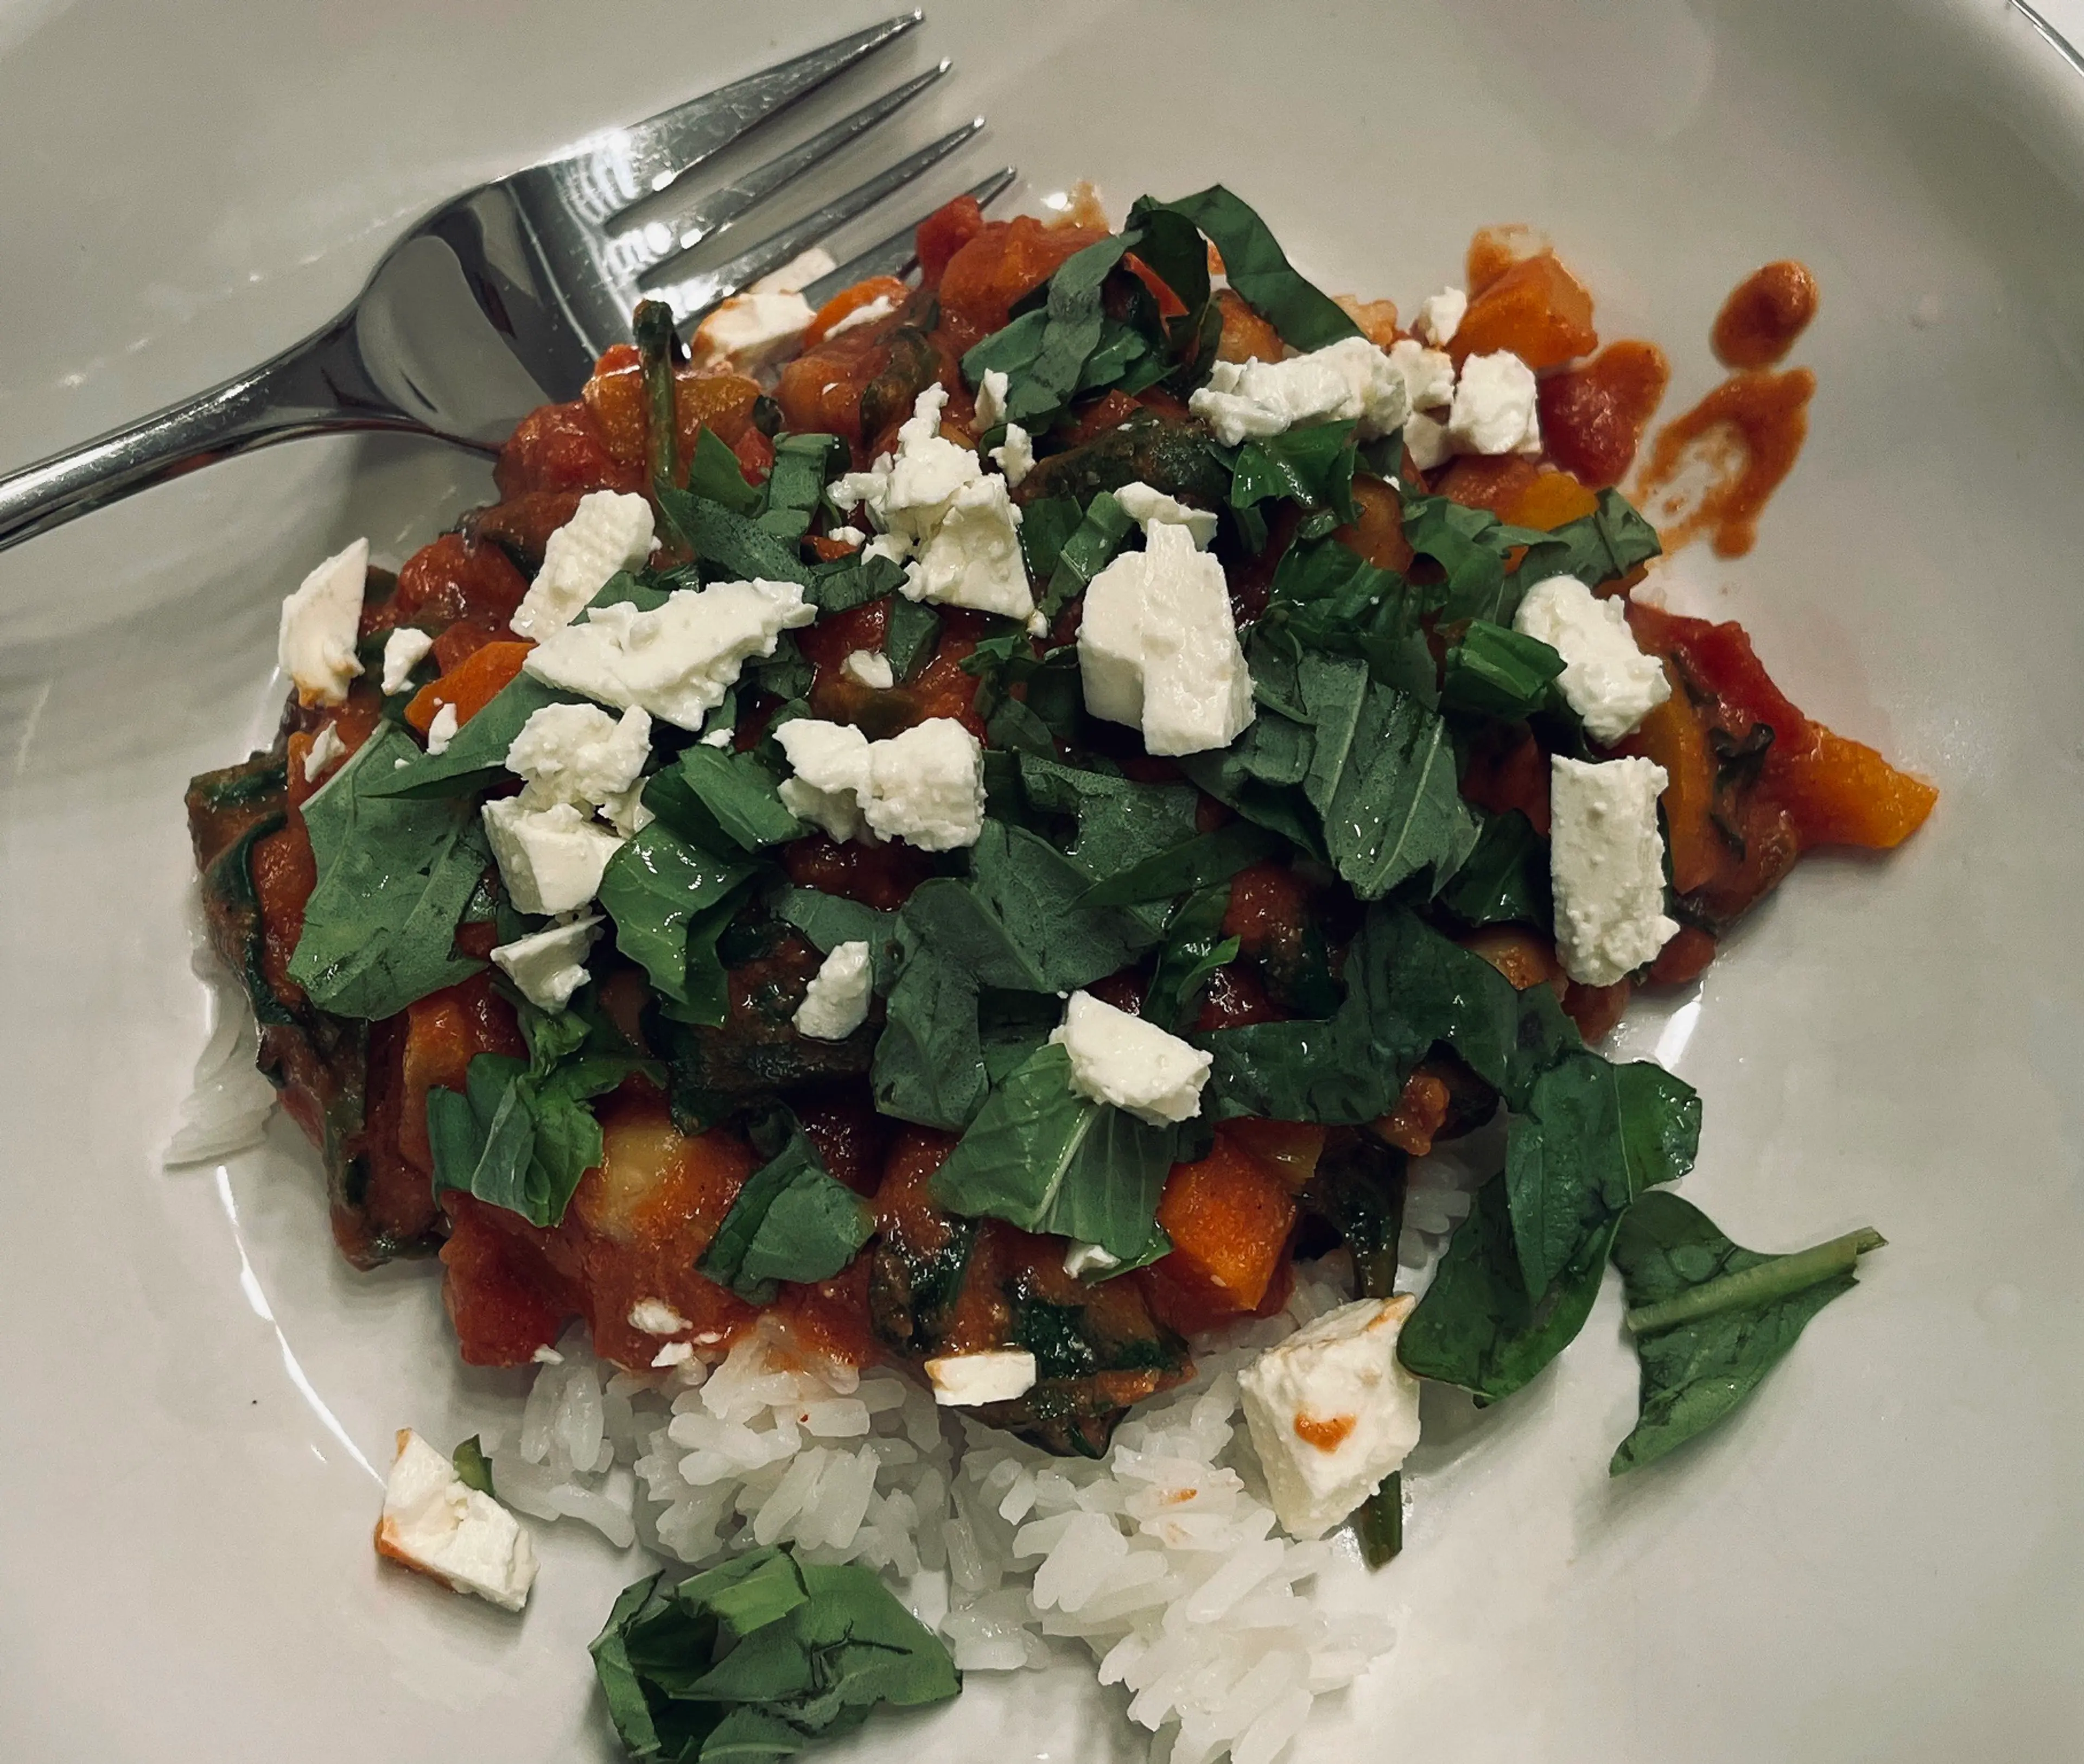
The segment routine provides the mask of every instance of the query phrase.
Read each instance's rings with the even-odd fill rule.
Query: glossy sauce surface
[[[1734,375],[1660,431],[1639,485],[1638,498],[1669,551],[1705,535],[1718,555],[1730,558],[1744,555],[1751,549],[1764,506],[1796,461],[1807,431],[1807,408],[1817,383],[1807,369],[1749,370]]]
[[[1781,362],[1815,315],[1819,294],[1815,277],[1804,265],[1790,259],[1765,264],[1732,291],[1719,312],[1711,333],[1711,344],[1718,359],[1729,367],[1742,369],[1765,367]]]
[[[1624,339],[1611,344],[1580,366],[1549,375],[1540,382],[1538,396],[1541,434],[1551,459],[1589,488],[1616,486],[1630,469],[1647,426],[1663,397],[1670,377],[1669,364],[1661,349],[1646,341]]]

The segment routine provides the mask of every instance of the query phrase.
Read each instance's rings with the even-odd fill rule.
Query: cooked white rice
[[[483,1435],[498,1494],[523,1513],[583,1520],[620,1546],[637,1538],[663,1556],[694,1565],[758,1544],[789,1543],[809,1560],[864,1562],[882,1571],[921,1619],[940,1630],[965,1672],[1010,1671],[1044,1665],[1065,1645],[1088,1649],[1103,1684],[1122,1686],[1129,1717],[1154,1733],[1153,1758],[1195,1764],[1228,1754],[1238,1764],[1270,1764],[1302,1728],[1316,1696],[1347,1684],[1391,1644],[1389,1626],[1372,1617],[1329,1618],[1307,1595],[1333,1546],[1291,1540],[1277,1529],[1238,1409],[1237,1371],[1259,1351],[1347,1297],[1336,1259],[1303,1274],[1285,1311],[1196,1343],[1196,1379],[1132,1412],[1103,1461],[1054,1457],[936,1406],[922,1384],[889,1368],[861,1371],[804,1352],[769,1318],[712,1365],[698,1359],[665,1372],[633,1376],[595,1361],[575,1328],[536,1378],[517,1431]]]

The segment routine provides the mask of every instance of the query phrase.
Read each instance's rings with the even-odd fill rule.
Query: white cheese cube
[[[397,1454],[387,1480],[375,1546],[379,1553],[449,1585],[515,1612],[522,1609],[538,1571],[532,1541],[512,1514],[490,1496],[469,1487],[456,1474],[451,1461],[410,1429],[396,1435]]]
[[[1009,376],[1004,371],[988,368],[983,375],[976,393],[975,407],[976,427],[980,433],[999,426],[1005,419],[1006,401],[1010,388]]]
[[[1279,362],[1216,363],[1207,385],[1190,395],[1189,406],[1226,445],[1277,435],[1299,423],[1355,420],[1357,438],[1367,440],[1391,431],[1402,422],[1409,408],[1404,380],[1386,353],[1364,337],[1353,336],[1315,351]]]
[[[1214,511],[1192,508],[1145,482],[1137,480],[1120,487],[1112,493],[1125,514],[1136,521],[1147,536],[1154,524],[1167,523],[1185,527],[1197,549],[1206,549],[1216,535],[1219,519]]]
[[[481,810],[488,839],[510,896],[520,911],[551,915],[574,910],[595,898],[606,865],[623,842],[615,833],[588,817],[582,809],[567,803],[534,808],[515,797],[488,801]]]
[[[438,757],[445,753],[460,727],[460,719],[455,704],[444,702],[439,706],[430,720],[426,737],[426,752],[431,756]]]
[[[336,725],[329,721],[314,740],[303,762],[303,777],[307,783],[315,782],[321,773],[345,754],[346,748]]]
[[[1539,452],[1540,444],[1535,375],[1519,357],[1506,350],[1467,358],[1463,364],[1447,424],[1448,439],[1455,452],[1486,456]]]
[[[641,706],[625,710],[619,719],[595,705],[561,704],[544,706],[531,715],[510,746],[505,761],[507,769],[527,780],[525,798],[532,807],[565,802],[599,808],[617,799],[636,785],[650,750],[651,718]]]
[[[429,634],[415,627],[404,626],[393,629],[387,638],[383,655],[381,689],[387,697],[405,690],[413,670],[431,650],[434,639]]]
[[[824,334],[828,339],[855,329],[875,324],[892,315],[896,310],[896,304],[891,296],[884,295],[854,308],[834,322]]]
[[[981,611],[1024,621],[1035,608],[1018,536],[1021,512],[1010,502],[1006,478],[992,474],[963,485],[949,501],[944,515],[909,566],[902,591],[907,598]]]
[[[859,1028],[866,1018],[872,992],[869,945],[863,940],[837,943],[823,960],[793,1019],[794,1027],[807,1037],[831,1041],[843,1041]]]
[[[693,1325],[667,1302],[655,1297],[642,1297],[634,1303],[627,1316],[629,1327],[640,1332],[660,1336],[675,1335],[691,1329]]]
[[[1072,1278],[1080,1279],[1105,1274],[1120,1266],[1120,1259],[1097,1244],[1072,1240],[1067,1246],[1062,1265],[1066,1274]]]
[[[1420,471],[1430,471],[1451,456],[1453,452],[1444,423],[1416,410],[1408,418],[1403,430],[1404,446],[1412,464]]]
[[[1037,1363],[1031,1351],[1006,1350],[941,1356],[926,1360],[925,1368],[937,1404],[946,1406],[972,1406],[1014,1400],[1027,1393],[1037,1382]]]
[[[1408,407],[1413,411],[1438,409],[1450,405],[1455,392],[1455,375],[1452,359],[1441,350],[1425,348],[1414,339],[1404,338],[1394,343],[1388,352],[1390,361],[1405,383]]]
[[[1009,487],[1017,487],[1031,471],[1036,462],[1030,435],[1020,424],[1010,422],[1006,426],[1004,442],[998,447],[990,449],[989,456],[1000,469]]]
[[[545,545],[543,565],[509,623],[517,635],[539,642],[558,629],[569,625],[616,573],[639,566],[648,558],[655,541],[651,507],[643,496],[603,490],[583,496],[570,520],[552,533]]]
[[[754,580],[714,583],[698,590],[677,589],[654,611],[642,612],[629,602],[594,609],[582,620],[549,633],[525,659],[525,671],[542,681],[621,708],[637,706],[684,729],[697,732],[737,679],[746,659],[773,655],[780,632],[811,623],[816,614],[797,583]]]
[[[858,650],[849,652],[841,664],[841,673],[847,678],[870,689],[887,690],[895,684],[894,671],[887,657],[879,652],[868,650]]]
[[[823,248],[814,247],[726,300],[702,319],[690,341],[691,354],[697,366],[709,367],[728,366],[747,371],[765,366],[790,350],[810,325],[815,312],[800,290],[836,268],[833,259]]]
[[[1456,333],[1468,307],[1468,297],[1463,290],[1451,286],[1423,301],[1413,328],[1417,334],[1438,349],[1444,349]]]
[[[1414,1295],[1360,1300],[1326,1313],[1265,1352],[1239,1374],[1243,1413],[1279,1522],[1294,1537],[1319,1537],[1360,1506],[1387,1475],[1399,1469],[1420,1437],[1419,1382],[1398,1360],[1396,1345],[1403,1325],[1417,1304]]]
[[[1577,579],[1563,575],[1539,580],[1527,589],[1513,619],[1514,630],[1554,647],[1566,664],[1557,685],[1594,740],[1609,746],[1633,731],[1650,712],[1670,698],[1671,685],[1660,659],[1644,654],[1634,640],[1621,596],[1601,600]]]
[[[949,396],[945,388],[934,384],[919,393],[913,416],[900,426],[896,454],[877,458],[867,472],[844,474],[832,488],[832,500],[843,510],[864,508],[881,531],[867,550],[902,562],[935,533],[961,490],[986,476],[974,452],[938,435],[940,416]]]
[[[870,793],[863,806],[867,826],[882,838],[900,838],[923,850],[940,851],[973,846],[981,834],[985,804],[981,744],[956,719],[936,717],[926,719],[895,737],[870,744]]]
[[[777,794],[792,813],[820,827],[832,839],[843,842],[858,835],[862,825],[862,804],[870,791],[870,743],[859,728],[815,719],[798,718],[777,726],[773,735],[788,759],[794,775],[781,782]]]
[[[1212,1065],[1212,1057],[1141,1017],[1128,1014],[1082,990],[1071,994],[1062,1024],[1050,1035],[1051,1042],[1064,1045],[1070,1060],[1072,1088],[1093,1100],[1112,1105],[1154,1126],[1186,1120],[1200,1113],[1200,1093]]]
[[[1151,524],[1145,551],[1119,556],[1093,579],[1087,590],[1078,641],[1084,702],[1094,716],[1141,728],[1146,748],[1153,755],[1177,755],[1227,747],[1255,717],[1249,672],[1235,630],[1224,571],[1215,557],[1197,551],[1187,528],[1160,520]]]
[[[529,1002],[544,1011],[561,1011],[575,991],[591,977],[583,963],[604,921],[596,914],[564,926],[556,926],[492,948],[489,959],[509,977]]]
[[[1657,820],[1658,799],[1669,780],[1663,769],[1648,759],[1634,757],[1590,763],[1557,756],[1552,759],[1550,855],[1557,949],[1570,978],[1592,986],[1611,986],[1654,958],[1679,927],[1664,911],[1663,845]]]
[[[364,671],[356,656],[357,638],[363,600],[369,547],[366,539],[359,539],[314,568],[282,604],[278,630],[278,664],[294,682],[301,704],[337,706],[345,701],[350,682]]]

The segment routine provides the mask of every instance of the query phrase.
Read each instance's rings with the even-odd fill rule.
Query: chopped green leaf
[[[1101,293],[1108,277],[1136,241],[1133,234],[1111,235],[1079,251],[1059,266],[1048,282],[1043,324],[1035,335],[1034,354],[1026,363],[1009,369],[1006,418],[1036,428],[1046,426],[1080,388],[1091,357],[1102,341],[1107,323],[1101,309]],[[981,367],[972,373],[972,359],[992,342],[988,339],[964,357],[964,374],[981,381]],[[1031,314],[1014,323],[1027,326]]]
[[[886,1000],[886,1024],[875,1049],[870,1079],[877,1107],[883,1113],[920,1124],[959,1132],[983,1103],[989,1081],[980,1032],[978,982],[958,958],[946,954],[900,917],[899,971]]]
[[[1184,1034],[1196,1021],[1209,981],[1216,970],[1238,958],[1241,946],[1239,938],[1222,936],[1222,927],[1230,895],[1226,884],[1205,888],[1181,901],[1167,922],[1164,940],[1142,1006],[1142,1014],[1171,1033]]]
[[[705,498],[743,517],[758,514],[766,498],[763,489],[748,481],[735,452],[711,428],[704,424],[699,430],[684,487],[696,496]]]
[[[459,728],[443,754],[430,754],[409,740],[402,748],[394,744],[386,756],[380,778],[373,772],[360,789],[365,797],[417,799],[474,795],[503,778],[510,777],[504,766],[507,753],[528,719],[544,706],[582,702],[574,695],[546,685],[522,672]],[[400,757],[408,761],[402,768],[394,763]]]
[[[614,922],[616,947],[645,969],[654,986],[668,1002],[685,1008],[694,1002],[689,987],[689,928],[696,919],[731,900],[756,872],[751,866],[713,855],[689,843],[660,821],[646,828],[614,853],[604,873],[599,898]]]
[[[1638,565],[1660,554],[1662,548],[1654,528],[1614,489],[1599,491],[1595,512],[1568,523],[1531,542],[1515,575],[1527,586],[1553,575],[1568,575],[1592,587],[1623,577]]]
[[[1485,817],[1475,847],[1438,898],[1440,905],[1472,927],[1511,921],[1547,928],[1552,920],[1548,848],[1524,814],[1516,809]]]
[[[1081,897],[1086,906],[1117,906],[1168,900],[1228,880],[1239,871],[1283,849],[1279,836],[1247,821],[1236,821],[1146,858],[1095,884]]]
[[[1855,1264],[1883,1240],[1870,1229],[1858,1230],[1795,1254],[1769,1255],[1744,1249],[1724,1236],[1700,1211],[1674,1194],[1646,1194],[1624,1216],[1612,1243],[1612,1258],[1622,1275],[1629,1308],[1627,1321],[1641,1363],[1641,1411],[1637,1425],[1614,1454],[1609,1472],[1616,1475],[1654,1461],[1714,1424],[1737,1406],[1787,1352],[1814,1315],[1856,1284]]]
[[[490,859],[474,804],[445,798],[426,801],[375,797],[364,792],[366,782],[389,776],[396,760],[419,751],[411,737],[395,724],[384,723],[304,805],[303,812],[316,865],[317,882],[305,906],[302,933],[287,970],[320,1010],[375,1020],[394,1015],[419,998],[476,973],[483,964],[454,953],[455,928]]]
[[[490,1468],[479,1436],[474,1435],[457,1444],[452,1453],[451,1464],[459,1479],[470,1489],[497,1498]]]
[[[931,605],[899,596],[892,599],[884,638],[883,651],[898,681],[908,681],[938,647],[940,633],[939,615]]]
[[[1360,333],[1353,321],[1337,304],[1294,270],[1269,228],[1256,212],[1222,184],[1175,201],[1150,206],[1184,215],[1218,245],[1230,286],[1272,324],[1284,341],[1299,350],[1311,350]]]
[[[824,615],[844,612],[894,593],[904,579],[904,566],[883,554],[870,554],[864,546],[848,556],[811,566],[812,581],[805,595]]]
[[[674,765],[654,775],[646,787],[642,801],[673,833],[719,855],[729,857],[786,842],[801,836],[804,827],[779,799],[777,777],[754,753],[741,753],[695,743],[684,749]]]
[[[754,1144],[769,1160],[747,1178],[697,1264],[699,1271],[756,1304],[771,1304],[780,1281],[810,1283],[831,1278],[849,1263],[874,1230],[874,1216],[860,1198],[828,1173],[815,1147],[792,1114],[781,1109],[752,1128]]]
[[[780,540],[796,541],[807,533],[829,481],[845,465],[845,444],[837,435],[820,433],[779,435],[774,442],[774,460],[765,486],[766,507],[758,518],[759,526]]]
[[[1565,667],[1563,659],[1552,647],[1540,640],[1480,618],[1470,621],[1462,641],[1447,649],[1442,671],[1442,702],[1445,707],[1513,721],[1525,718],[1548,702],[1552,683]]]
[[[711,498],[688,491],[664,490],[658,494],[659,506],[672,534],[703,562],[713,566],[723,579],[792,581],[808,587],[815,579],[794,545],[761,528],[754,520]]]
[[[1537,544],[1551,536],[1544,531],[1506,526],[1488,510],[1467,507],[1448,498],[1407,490],[1403,501],[1404,536],[1415,554],[1430,558],[1441,566],[1447,579],[1438,596],[1447,621],[1479,617],[1509,627],[1526,582],[1518,571],[1508,581],[1505,562],[1513,547]]]
[[[1294,500],[1305,511],[1332,511],[1341,522],[1357,519],[1351,490],[1357,456],[1353,439],[1353,422],[1325,422],[1293,428],[1271,437],[1248,439],[1238,449],[1229,501],[1231,508],[1243,510],[1273,498]]]
[[[646,299],[638,302],[633,315],[633,337],[638,349],[646,399],[646,443],[647,477],[655,490],[671,488],[679,484],[676,366],[684,354],[670,303]]]
[[[1135,524],[1110,492],[1103,490],[1092,497],[1078,527],[1061,542],[1040,607],[1044,616],[1053,620],[1070,600],[1085,592],[1090,583],[1120,550]]]
[[[1023,508],[1019,538],[1028,575],[1034,581],[1048,583],[1056,569],[1065,544],[1079,528],[1084,516],[1077,499],[1065,495],[1040,498]]]
[[[879,990],[886,989],[893,966],[899,933],[898,914],[878,910],[853,900],[809,888],[792,888],[784,891],[773,905],[776,915],[802,932],[824,955],[845,942],[866,942],[869,946]]]

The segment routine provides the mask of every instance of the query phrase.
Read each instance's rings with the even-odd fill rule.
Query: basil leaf
[[[869,553],[864,547],[846,557],[811,566],[812,581],[805,595],[824,615],[844,612],[894,593],[904,579],[904,566],[884,555]]]
[[[303,805],[318,876],[288,971],[320,1010],[375,1020],[394,1015],[417,999],[478,971],[483,964],[453,953],[455,929],[490,859],[477,814],[468,802],[382,799],[364,795],[364,783],[388,776],[395,760],[419,749],[396,724],[378,728],[343,767]]]
[[[811,663],[803,655],[793,631],[783,630],[777,634],[773,655],[765,657],[754,656],[745,664],[744,676],[756,689],[787,702],[807,698],[815,680]]]
[[[1229,284],[1272,324],[1285,342],[1300,350],[1310,351],[1360,333],[1353,321],[1337,304],[1294,270],[1269,228],[1254,210],[1220,184],[1171,202],[1150,206],[1184,216],[1218,245]]]
[[[1236,821],[1141,860],[1088,889],[1080,900],[1086,906],[1115,906],[1166,900],[1227,881],[1242,870],[1278,852],[1284,844],[1277,835],[1249,821]]]
[[[1504,572],[1507,554],[1515,546],[1537,545],[1550,537],[1544,531],[1506,526],[1488,510],[1467,507],[1443,497],[1407,491],[1403,500],[1403,532],[1414,554],[1431,558],[1445,573],[1444,591],[1438,596],[1447,621],[1479,617],[1509,627],[1527,579],[1517,571],[1509,581]]]
[[[1474,927],[1514,921],[1545,928],[1552,923],[1553,913],[1548,846],[1521,811],[1511,810],[1485,818],[1475,848],[1438,898],[1440,905],[1466,924]]]
[[[777,916],[800,931],[824,955],[844,942],[864,942],[869,946],[878,990],[887,990],[894,970],[899,935],[899,915],[880,911],[854,901],[811,888],[793,888],[785,890],[773,905]]]
[[[1135,242],[1133,234],[1112,235],[1080,250],[1059,266],[1049,280],[1042,325],[1031,361],[1009,371],[1006,418],[1034,427],[1045,426],[1078,390],[1091,357],[1101,342],[1105,327],[1100,298],[1106,278]],[[965,355],[965,375],[970,371],[970,356]]]
[[[1077,829],[1066,854],[1095,881],[1119,874],[1144,860],[1191,840],[1196,834],[1196,799],[1193,790],[1183,785],[1140,783],[1116,775],[1074,767],[1047,756],[1023,754],[1018,761],[1023,792],[1034,807],[1049,813],[1074,816]]]
[[[1044,308],[1039,307],[1019,316],[976,344],[963,355],[961,365],[964,379],[972,388],[981,386],[985,371],[1004,371],[1009,378],[1029,372],[1040,352],[1049,322],[1049,315]]]
[[[1591,587],[1624,576],[1638,565],[1662,553],[1656,531],[1616,490],[1599,490],[1595,512],[1569,522],[1531,543],[1515,575],[1527,585],[1557,575],[1571,575]]]
[[[1232,509],[1243,510],[1267,499],[1284,498],[1294,501],[1307,511],[1332,510],[1342,522],[1357,519],[1351,486],[1358,456],[1352,439],[1354,422],[1321,423],[1290,429],[1276,436],[1247,439],[1237,451],[1228,502]]]
[[[893,598],[885,632],[883,651],[900,682],[908,680],[938,649],[940,634],[939,614],[929,604],[899,596]]]
[[[800,837],[804,827],[779,799],[776,776],[753,753],[741,753],[696,744],[684,748],[674,765],[654,775],[644,790],[643,803],[678,835],[721,855],[735,855],[733,849],[748,853]]]
[[[1644,1196],[1624,1217],[1612,1246],[1612,1259],[1622,1274],[1629,1305],[1628,1322],[1641,1365],[1640,1415],[1637,1426],[1613,1454],[1609,1473],[1616,1476],[1654,1461],[1712,1426],[1735,1408],[1790,1349],[1811,1317],[1855,1285],[1857,1258],[1883,1243],[1870,1228],[1855,1232],[1797,1253],[1772,1256],[1743,1249],[1722,1233],[1700,1211],[1675,1195],[1658,1192]]]
[[[536,711],[550,705],[581,702],[574,695],[542,683],[524,672],[519,674],[460,727],[443,754],[430,754],[408,739],[403,747],[394,746],[360,790],[365,797],[417,799],[472,795],[510,774],[505,769],[506,756],[525,723]],[[400,757],[408,761],[402,768],[394,763]]]
[[[1120,550],[1135,524],[1110,491],[1100,490],[1092,497],[1078,525],[1061,544],[1040,606],[1044,617],[1053,620],[1070,600],[1085,592],[1091,582]]]
[[[1002,962],[994,971],[977,969],[981,982],[1058,993],[1074,990],[1119,970],[1156,940],[1156,929],[1121,910],[1088,905],[1084,900],[1091,880],[1080,866],[1034,833],[988,821],[971,854],[972,897],[999,927],[1019,960]],[[1035,977],[1031,983],[1016,976],[1021,968]]]
[[[1429,592],[1414,587],[1396,573],[1374,566],[1340,542],[1324,539],[1291,544],[1276,566],[1261,630],[1328,652],[1357,654],[1366,660],[1376,678],[1433,707],[1438,704],[1437,671],[1420,618],[1435,605]]]
[[[1140,1013],[1175,1035],[1184,1034],[1195,1024],[1208,982],[1216,969],[1237,959],[1241,948],[1239,938],[1222,936],[1222,927],[1230,897],[1228,885],[1218,885],[1189,896],[1173,911],[1166,926],[1165,936]]]
[[[1441,694],[1443,707],[1510,720],[1522,719],[1549,703],[1552,684],[1565,668],[1564,659],[1552,647],[1539,640],[1482,619],[1471,620],[1462,641],[1447,649],[1442,666]]]
[[[876,1044],[870,1074],[877,1109],[896,1118],[959,1132],[985,1100],[988,1082],[979,1025],[978,982],[958,960],[942,952],[900,918],[899,971],[886,1000],[886,1025]]]
[[[726,902],[756,873],[751,866],[714,856],[690,844],[662,822],[654,823],[623,845],[609,860],[603,876],[599,900],[614,922],[616,948],[644,968],[653,986],[667,1000],[684,1007],[689,1005],[689,927],[697,917]]]
[[[765,498],[763,489],[748,481],[735,453],[706,424],[699,429],[685,483],[685,490],[717,503],[739,515],[749,516],[759,512]]]
[[[475,1435],[457,1444],[451,1455],[451,1463],[456,1476],[467,1487],[497,1498],[490,1469],[479,1436]]]
[[[1084,515],[1076,498],[1067,496],[1050,496],[1039,498],[1023,507],[1019,538],[1027,571],[1032,581],[1048,583],[1056,569],[1064,545],[1082,524]]]
[[[757,522],[764,530],[784,541],[797,541],[807,532],[828,484],[845,466],[845,445],[839,436],[822,433],[778,435],[774,443],[774,460],[765,486],[765,507]]]
[[[832,1278],[849,1264],[874,1230],[874,1217],[863,1201],[827,1172],[815,1149],[794,1116],[781,1110],[752,1130],[753,1143],[769,1159],[746,1180],[697,1265],[699,1272],[757,1305],[771,1304],[780,1281],[811,1284]]]
[[[1151,1127],[1110,1106],[1093,1102],[1072,1088],[1070,1055],[1061,1045],[1049,1042],[998,1084],[928,1185],[936,1203],[959,1215],[998,1217],[1029,1231],[1047,1231],[1095,1243],[1123,1259],[1144,1257],[1155,1231],[1155,1208],[1172,1160],[1173,1130]]]
[[[722,579],[792,581],[809,587],[814,578],[795,547],[760,528],[756,522],[714,499],[691,491],[659,490],[656,498],[671,533],[700,560],[715,567]]]

